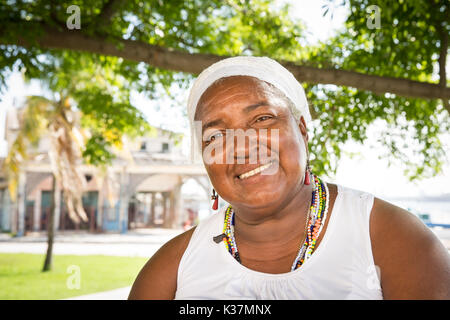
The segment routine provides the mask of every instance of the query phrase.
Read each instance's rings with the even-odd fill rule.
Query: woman
[[[220,61],[202,72],[191,90],[188,106],[188,112],[192,127],[201,124],[200,144],[206,169],[214,189],[213,196],[217,205],[217,194],[230,204],[189,230],[166,243],[145,265],[136,279],[130,294],[129,299],[403,299],[450,299],[450,260],[448,252],[431,231],[415,216],[370,194],[326,182],[312,173],[309,164],[307,124],[310,118],[304,91],[291,73],[275,61],[268,58],[235,57]],[[247,140],[244,144],[234,143],[243,133]],[[249,161],[256,153],[257,161]]]

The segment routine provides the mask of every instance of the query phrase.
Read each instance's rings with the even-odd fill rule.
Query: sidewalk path
[[[127,234],[92,234],[84,232],[71,232],[59,233],[56,235],[53,249],[54,254],[77,255],[100,255],[123,256],[151,257],[162,245],[174,237],[183,232],[183,230],[156,228],[151,229],[141,229],[129,231]],[[7,253],[26,253],[45,254],[47,246],[45,233],[37,233],[18,238],[13,238],[3,233],[0,239],[0,252]]]

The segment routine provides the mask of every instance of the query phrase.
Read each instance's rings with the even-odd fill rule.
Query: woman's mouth
[[[250,171],[244,173],[238,176],[238,178],[242,180],[253,176],[257,174],[262,172],[263,171],[268,169],[272,164],[272,162],[270,162],[266,164],[256,168]]]

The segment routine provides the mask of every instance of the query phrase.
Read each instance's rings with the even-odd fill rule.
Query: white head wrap
[[[293,74],[275,60],[265,57],[238,56],[224,59],[213,64],[201,72],[191,89],[188,101],[188,115],[191,128],[194,128],[194,118],[198,102],[203,94],[216,80],[227,77],[234,76],[251,76],[267,82],[273,85],[284,93],[291,101],[297,110],[292,110],[295,117],[303,115],[306,122],[311,121],[311,116],[309,110],[305,93],[303,88],[293,75]]]
[[[216,80],[227,77],[234,76],[249,76],[254,77],[271,84],[283,92],[292,102],[289,107],[294,116],[298,120],[302,115],[307,123],[311,120],[311,116],[303,87],[288,70],[276,61],[267,57],[238,56],[224,59],[213,64],[201,72],[192,86],[188,100],[188,114],[191,131],[191,156],[196,157],[201,151],[201,143],[198,139],[201,137],[201,128],[195,125],[194,118],[196,111],[197,105],[202,95]]]

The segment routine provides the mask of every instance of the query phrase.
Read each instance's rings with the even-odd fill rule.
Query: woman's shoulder
[[[150,258],[141,270],[134,283],[130,292],[129,299],[173,299],[177,288],[177,276],[179,263],[183,255],[196,228],[195,226],[190,229],[178,235],[167,242]]]
[[[387,201],[381,199],[369,192],[351,188],[338,184],[336,188],[343,197],[348,206],[359,206],[367,210],[372,251],[375,264],[380,272],[380,277],[384,299],[450,299],[450,256],[447,250],[434,233],[415,215]]]
[[[216,227],[226,208],[222,207],[219,211],[201,220],[197,225],[173,238],[163,245],[148,261],[141,270],[133,285],[132,289],[128,299],[173,299],[177,288],[177,279],[180,262],[192,238],[204,229],[208,234],[208,230]]]
[[[370,234],[372,241],[372,250],[375,262],[381,273],[381,279],[383,290],[384,298],[405,299],[415,298],[419,299],[450,298],[450,256],[447,250],[433,232],[417,217],[408,211],[375,196],[370,219]]]

